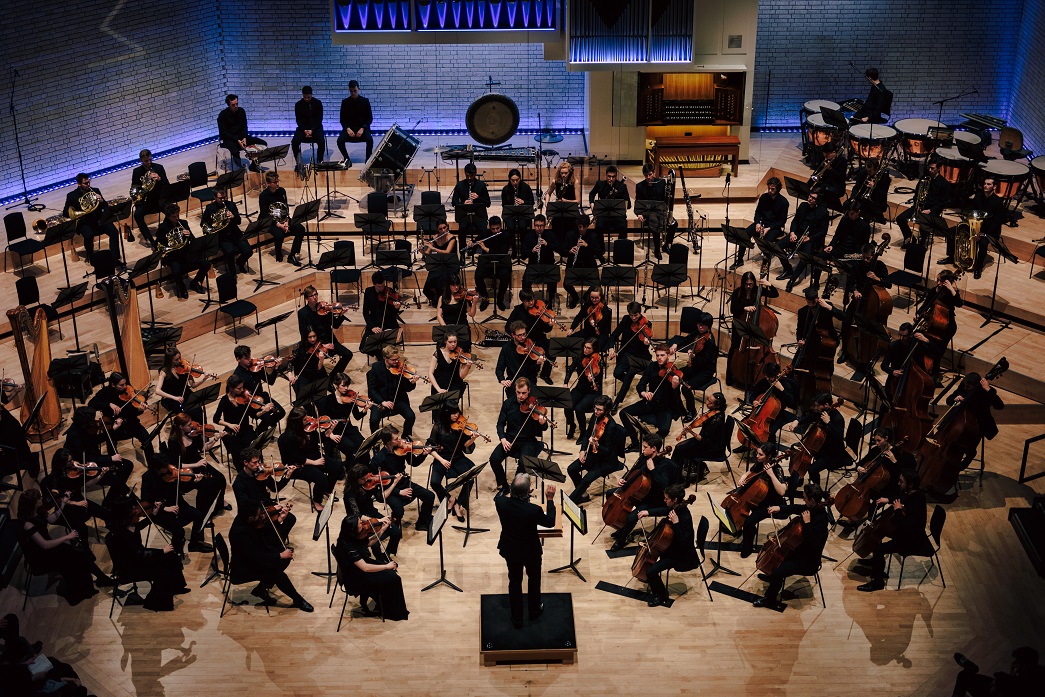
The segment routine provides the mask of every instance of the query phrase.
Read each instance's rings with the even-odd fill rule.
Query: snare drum
[[[949,182],[953,185],[957,185],[962,182],[966,181],[971,170],[971,160],[961,155],[957,147],[942,147],[936,149],[936,154],[939,159],[939,164],[940,174]]]
[[[810,100],[804,103],[803,107],[806,112],[815,113],[819,113],[823,107],[835,110],[841,110],[841,106],[837,103],[826,100],[816,99],[814,100]]]
[[[261,152],[264,150],[264,146],[253,144],[245,147],[244,149],[244,153],[248,159],[255,159],[260,156]]]
[[[930,128],[945,128],[944,124],[934,120],[921,118],[901,119],[893,124],[897,131],[899,131],[901,146],[907,157],[924,158],[934,153],[938,142],[928,135]]]
[[[1033,173],[1039,196],[1045,194],[1045,155],[1033,158],[1030,163],[1030,166]]]
[[[857,124],[850,127],[848,139],[851,151],[862,159],[881,159],[886,153],[889,145],[897,135],[897,130],[885,125]]]
[[[839,142],[841,135],[840,129],[826,123],[825,119],[821,113],[814,113],[807,117],[806,121],[807,137],[814,146],[819,147],[823,147],[829,144]]]
[[[1022,163],[1000,159],[993,159],[979,165],[984,171],[984,175],[992,176],[995,181],[997,195],[1004,199],[1010,199],[1016,196],[1030,176],[1030,168]]]

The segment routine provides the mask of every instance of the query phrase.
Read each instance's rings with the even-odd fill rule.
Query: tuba
[[[80,197],[78,202],[81,210],[77,211],[70,207],[68,213],[69,219],[76,219],[94,212],[100,205],[102,200],[100,195],[92,189],[89,189]]]
[[[231,216],[223,201],[221,206],[211,215],[209,220],[202,223],[201,228],[204,234],[210,234],[218,232],[224,229],[228,225],[231,220]]]
[[[976,239],[980,236],[982,224],[989,213],[977,210],[969,210],[962,213],[962,222],[956,226],[954,234],[954,263],[960,270],[967,271],[972,270],[975,260]]]

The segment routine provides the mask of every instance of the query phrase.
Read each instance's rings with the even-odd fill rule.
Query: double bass
[[[839,342],[828,328],[819,326],[819,317],[824,308],[818,305],[814,310],[803,339],[804,343],[797,351],[792,361],[792,366],[802,386],[803,402],[809,403],[816,394],[824,392],[831,394],[834,365],[834,356]],[[836,276],[828,275],[821,298],[828,300],[838,287],[838,280]]]
[[[742,422],[757,439],[757,443],[751,441],[743,429],[738,429],[738,440],[742,446],[750,449],[769,441],[771,427],[784,408],[780,399],[776,394],[775,387],[783,377],[788,376],[793,372],[793,365],[783,367],[779,376],[771,383],[766,391],[756,401],[754,406]]]
[[[666,552],[673,540],[673,525],[666,515],[657,524],[640,549],[632,565],[632,576],[642,582],[647,582],[647,571],[652,564],[659,560],[660,556]],[[697,495],[691,494],[688,498],[678,504],[680,506],[688,506],[695,502]]]
[[[827,431],[827,425],[818,417],[809,426],[800,439],[799,446],[791,451],[791,459],[789,463],[790,473],[800,478],[805,476],[813,459],[823,446],[826,441]],[[831,408],[838,409],[845,401],[840,398],[832,403]]]
[[[920,332],[938,347],[945,347],[949,343],[955,332],[955,321],[953,308],[940,299],[943,288],[942,283],[938,283],[924,305],[924,309],[917,317],[912,334]],[[935,366],[935,361],[927,355],[926,360],[926,371],[931,373]],[[954,273],[955,278],[953,282],[957,282],[965,272],[960,269]]]
[[[840,516],[852,520],[860,520],[866,517],[872,506],[872,493],[879,492],[886,486],[889,480],[889,473],[884,464],[885,455],[895,448],[902,448],[905,439],[901,439],[894,444],[888,444],[877,458],[865,468],[864,473],[860,474],[855,480],[844,485],[835,495],[833,499],[833,504]]]
[[[772,347],[772,342],[779,328],[779,321],[774,311],[763,305],[763,287],[760,282],[756,282],[755,311],[747,313],[746,321],[758,327],[769,341],[768,345],[753,342],[746,336],[742,339],[730,359],[728,370],[735,384],[743,389],[756,383],[761,376],[764,365],[768,362],[779,363],[778,355]],[[766,258],[760,270],[759,280],[768,279],[770,258]]]
[[[652,488],[652,480],[646,465],[652,458],[641,457],[622,478],[624,483],[612,495],[607,497],[602,510],[603,519],[606,526],[619,530],[625,526],[628,516],[650,492]],[[657,453],[654,457],[670,454],[672,448],[669,446]]]
[[[842,334],[843,350],[856,366],[869,366],[888,348],[888,341],[873,333],[861,330],[857,327],[855,319],[857,315],[876,322],[884,328],[893,308],[890,292],[865,277],[858,288],[861,295],[860,299],[852,299],[846,310],[846,321]],[[875,251],[869,265],[870,270],[874,268],[881,255],[888,246],[891,239],[889,233],[883,233],[881,242]]]

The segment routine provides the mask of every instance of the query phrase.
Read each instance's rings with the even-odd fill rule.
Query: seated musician
[[[421,254],[426,257],[431,255],[454,254],[457,247],[457,239],[452,236],[447,221],[439,221],[434,235],[421,248]],[[435,307],[437,303],[438,298],[445,288],[450,277],[459,275],[459,267],[448,270],[444,267],[436,267],[429,271],[422,289],[423,295],[428,299],[430,306]]]
[[[772,385],[773,394],[781,403],[784,410],[793,410],[797,408],[800,388],[799,383],[789,375],[783,375],[779,363],[773,362],[764,363],[762,377],[745,394],[745,401],[751,404],[753,411],[757,411],[762,405],[764,397],[769,391]],[[785,411],[781,411],[780,415],[770,425],[770,439],[775,441],[780,428],[785,424],[787,416]]]
[[[727,441],[728,431],[725,417],[726,399],[722,393],[716,392],[707,395],[705,404],[707,411],[699,417],[692,418],[686,428],[690,428],[697,420],[707,418],[700,427],[699,432],[687,431],[679,435],[687,438],[676,446],[673,458],[682,468],[684,472],[692,469],[698,472],[697,482],[702,479],[707,467],[703,460],[707,458],[721,459],[726,453],[729,445]]]
[[[692,570],[700,564],[695,545],[695,534],[692,517],[685,499],[685,487],[680,484],[672,484],[665,488],[663,494],[664,506],[648,508],[639,512],[637,516],[640,520],[649,516],[666,516],[671,524],[672,534],[671,541],[666,551],[645,570],[650,593],[655,597],[648,602],[648,606],[653,607],[668,604],[668,591],[660,577],[661,572],[673,569],[682,572]]]
[[[91,466],[89,461],[80,463],[75,455],[66,448],[58,448],[52,456],[49,473],[39,482],[46,504],[59,503],[64,517],[62,521],[78,533],[81,539],[87,540],[89,532],[87,522],[92,518],[98,518],[108,525],[112,519],[111,510],[111,501],[129,490],[123,486],[111,487],[100,505],[86,496],[88,486],[95,488],[100,477],[105,474],[105,470],[90,470],[79,468],[76,464]],[[57,501],[51,501],[52,494]]]
[[[156,524],[170,533],[175,552],[182,555],[185,538],[184,527],[191,524],[188,551],[192,552],[211,553],[214,547],[204,541],[205,526],[209,521],[206,516],[212,505],[221,494],[225,483],[224,477],[219,480],[201,472],[189,475],[190,481],[180,481],[181,471],[173,457],[160,454],[147,459],[148,467],[141,480],[141,500],[153,504],[154,509],[149,512]],[[184,495],[196,491],[195,505],[190,505]]]
[[[870,67],[865,70],[864,76],[871,85],[867,98],[859,110],[850,119],[850,123],[861,123],[882,124],[888,120],[882,114],[890,106],[891,95],[879,78],[879,70],[874,67]]]
[[[294,266],[301,266],[302,263],[298,256],[306,234],[305,227],[300,223],[290,222],[289,205],[286,190],[280,186],[280,180],[277,172],[272,171],[265,174],[266,187],[259,193],[258,201],[259,209],[259,222],[268,221],[267,230],[272,237],[275,247],[274,254],[277,262],[282,262],[284,258],[282,244],[286,236],[291,235],[293,239],[287,261]],[[281,204],[286,213],[284,214],[276,204]],[[277,212],[277,217],[273,217],[274,207]]]
[[[795,575],[814,575],[821,567],[821,558],[829,534],[829,516],[826,509],[827,499],[822,489],[816,483],[808,482],[803,489],[804,504],[771,507],[768,512],[775,518],[786,518],[792,515],[802,515],[801,541],[770,574],[759,574],[759,578],[769,583],[762,598],[755,601],[753,606],[781,610],[784,606],[780,599],[780,594],[788,576]]]
[[[506,494],[509,488],[505,470],[504,462],[509,456],[520,459],[522,455],[538,456],[542,450],[542,445],[539,439],[548,426],[548,418],[535,410],[524,412],[523,408],[531,408],[531,379],[524,377],[516,377],[503,402],[498,416],[496,429],[499,442],[492,452],[489,462],[495,476],[497,486],[502,493]],[[517,470],[516,474],[522,471],[520,466]]]
[[[211,376],[203,375],[198,382],[191,372],[187,371],[183,374],[179,372],[185,363],[180,350],[177,346],[171,346],[166,350],[163,360],[155,385],[155,394],[160,397],[160,404],[166,411],[176,414],[183,412],[185,402],[192,393],[194,387]],[[190,417],[190,421],[196,421],[202,423],[204,419],[202,403],[190,409],[186,412]]]
[[[346,511],[351,514],[362,515],[377,518],[386,528],[380,539],[375,541],[371,546],[374,556],[385,561],[397,553],[402,534],[401,528],[390,518],[381,514],[377,509],[375,496],[382,496],[384,491],[379,484],[369,484],[368,479],[371,475],[367,466],[357,463],[347,472],[346,485],[344,492]],[[384,539],[388,542],[381,545]]]
[[[520,377],[526,378],[530,384],[536,384],[538,372],[546,364],[550,366],[551,361],[547,360],[545,356],[539,355],[531,349],[526,348],[527,338],[527,326],[521,319],[509,323],[507,327],[508,333],[511,337],[511,342],[502,346],[495,369],[496,378],[506,390]],[[540,324],[540,320],[530,317],[535,324]],[[532,345],[540,348],[535,338]]]
[[[626,204],[625,209],[631,209],[630,195],[624,182],[618,180],[618,170],[616,166],[611,165],[606,168],[604,181],[596,182],[589,193],[589,202],[594,210],[595,200],[624,200]],[[627,221],[625,217],[610,217],[596,218],[596,230],[602,239],[604,247],[608,246],[608,239],[611,233],[617,232],[618,239],[627,239]]]
[[[760,288],[764,306],[768,307],[768,300],[779,296],[778,289],[766,279],[757,279],[754,273],[747,271],[743,275],[739,286],[733,292],[730,298],[730,314],[734,320],[755,322],[756,302]],[[741,338],[734,324],[726,362],[727,367],[726,380],[726,385],[733,386],[733,377],[730,371],[731,360],[736,350],[740,346]]]
[[[851,205],[859,202],[862,206],[863,214],[865,218],[870,214],[883,215],[888,209],[888,202],[887,198],[891,187],[892,179],[888,172],[881,172],[882,167],[886,166],[878,159],[871,158],[864,161],[864,165],[857,169],[852,190],[854,195],[847,203]],[[873,183],[874,187],[869,191],[865,188]]]
[[[754,215],[754,221],[746,230],[746,234],[752,238],[757,236],[774,241],[784,236],[784,227],[788,218],[789,200],[780,194],[782,186],[780,179],[772,176],[767,182],[767,192],[760,195],[756,207]],[[743,264],[747,248],[741,244],[737,249],[734,263],[730,267],[730,271],[738,268]]]
[[[220,147],[229,150],[234,169],[242,169],[246,166],[239,154],[250,145],[267,145],[266,141],[248,134],[248,123],[245,111],[239,107],[238,96],[234,94],[230,94],[225,97],[226,108],[220,112],[217,118]],[[261,171],[256,163],[251,163],[250,170],[256,172]]]
[[[236,456],[243,464],[242,473],[234,479],[232,486],[238,511],[254,510],[260,507],[270,510],[273,515],[272,520],[280,538],[285,541],[296,523],[296,517],[291,511],[291,503],[280,504],[277,497],[278,488],[282,488],[275,476],[265,476],[263,455],[261,451],[253,448],[247,448],[241,451],[236,451]]]
[[[294,468],[289,475],[291,479],[299,479],[309,482],[312,486],[312,507],[314,511],[322,511],[324,507],[324,500],[327,495],[332,495],[335,483],[344,477],[344,468],[339,461],[329,460],[324,456],[320,434],[314,430],[310,432],[306,430],[304,421],[306,414],[304,407],[294,407],[288,416],[285,429],[277,441],[281,460],[283,464]]]
[[[833,403],[831,394],[825,392],[817,395],[814,400],[814,406],[796,421],[787,426],[786,429],[793,432],[802,429],[803,434],[815,421],[820,421],[825,427],[826,437],[819,451],[814,455],[808,471],[808,479],[820,485],[820,473],[825,470],[841,469],[848,465],[852,459],[846,450],[845,437],[845,419]]]
[[[862,253],[863,248],[871,241],[871,231],[868,222],[860,215],[864,204],[858,200],[852,200],[848,205],[844,216],[840,218],[834,234],[828,245],[824,247],[822,257],[826,256],[836,261],[841,261],[850,255]],[[813,269],[812,274],[812,287],[819,287],[820,269]],[[847,285],[850,280],[847,273]],[[872,251],[876,248],[872,244]]]
[[[682,379],[678,375],[671,372],[674,365],[668,361],[669,349],[665,343],[654,346],[655,358],[646,368],[637,386],[638,401],[622,409],[622,424],[630,440],[629,452],[638,451],[638,433],[635,427],[626,416],[629,415],[654,425],[661,440],[667,436],[672,422],[680,412],[679,391]]]
[[[75,178],[78,187],[68,193],[63,208],[65,216],[76,220],[75,231],[83,237],[86,261],[91,266],[94,249],[94,238],[99,235],[107,235],[109,242],[109,248],[117,267],[122,266],[119,233],[114,222],[101,223],[109,211],[108,204],[97,188],[91,186],[90,176],[85,173],[78,173]],[[92,197],[94,206],[89,212],[85,212],[84,205],[92,203]],[[93,196],[88,193],[93,191]]]
[[[378,484],[382,490],[377,498],[388,505],[391,510],[391,520],[401,528],[406,507],[415,501],[420,501],[420,510],[414,529],[421,531],[426,530],[431,520],[435,497],[433,493],[413,480],[412,471],[426,459],[427,453],[423,451],[411,452],[402,456],[395,453],[394,449],[402,444],[411,445],[398,437],[398,429],[392,424],[381,429],[380,439],[382,446],[375,453],[368,466],[369,472],[376,475],[386,473],[392,477],[392,481],[384,485]]]
[[[410,405],[409,393],[415,389],[419,374],[408,378],[405,373],[393,374],[392,370],[400,371],[407,365],[399,353],[398,347],[387,346],[382,349],[382,360],[376,362],[367,373],[367,387],[370,399],[378,406],[370,411],[369,424],[372,433],[377,431],[383,419],[397,413],[404,418],[403,433],[405,438],[410,438],[416,416]]]
[[[382,272],[378,271],[371,276],[373,285],[365,290],[362,302],[362,311],[365,327],[360,344],[360,351],[364,351],[364,344],[369,336],[390,330],[399,330],[400,324],[399,314],[401,310],[402,304],[394,290],[387,285],[385,276]]]
[[[525,261],[528,266],[549,265],[556,265],[555,253],[561,246],[551,231],[546,230],[547,220],[543,214],[538,214],[533,218],[532,229],[523,236],[520,258]],[[557,293],[558,282],[548,284],[547,297],[554,299]],[[532,284],[525,275],[522,285],[522,291],[532,292]]]
[[[484,234],[487,226],[488,208],[492,204],[486,183],[478,178],[476,164],[469,162],[464,168],[465,178],[457,183],[452,191],[451,202],[455,209],[455,220],[458,225],[458,244],[463,260],[468,237],[477,238]]]
[[[259,581],[258,585],[251,591],[251,595],[261,599],[261,605],[275,605],[276,601],[269,593],[274,585],[292,600],[292,606],[306,612],[313,612],[314,608],[297,590],[285,571],[294,557],[294,551],[284,545],[270,523],[269,514],[263,505],[252,508],[240,508],[229,530],[229,544],[232,556],[237,561],[230,568],[230,581],[235,584]]]
[[[163,257],[171,272],[175,286],[175,295],[180,298],[188,299],[188,289],[201,294],[208,292],[202,284],[212,266],[211,262],[204,259],[194,258],[185,246],[194,236],[187,221],[180,219],[180,206],[176,203],[169,203],[164,208],[164,219],[160,224],[157,231],[158,245],[163,253]],[[196,272],[191,284],[186,283],[188,275],[192,271]],[[177,242],[178,235],[175,231],[180,229],[183,243]],[[182,243],[180,247],[172,246]]]
[[[348,155],[345,142],[363,142],[366,144],[365,157],[367,162],[371,159],[373,148],[373,138],[370,131],[373,119],[372,108],[369,99],[360,95],[359,82],[353,79],[349,81],[349,90],[350,96],[342,100],[340,110],[339,119],[342,130],[337,139],[337,146],[341,153],[343,158],[341,162],[343,166],[351,166],[352,162]]]
[[[433,460],[430,471],[429,483],[440,501],[449,496],[448,510],[452,511],[459,521],[463,521],[465,512],[468,508],[473,482],[468,482],[460,490],[450,493],[444,488],[444,482],[454,479],[471,470],[476,464],[467,456],[474,452],[477,435],[467,436],[461,431],[452,429],[453,421],[463,416],[457,401],[451,400],[435,414],[432,430],[427,441],[427,447],[420,453],[422,461],[425,452],[431,450]]]
[[[290,373],[289,381],[299,399],[312,392],[313,386],[318,386],[322,389],[322,383],[327,380],[328,375],[325,366],[326,354],[314,330],[309,330],[304,339],[295,346],[290,361]]]
[[[632,300],[626,307],[627,315],[621,318],[617,326],[609,335],[610,346],[607,354],[608,360],[616,360],[613,377],[621,382],[613,401],[611,411],[615,413],[627,395],[634,377],[637,373],[632,370],[630,357],[635,356],[647,364],[650,360],[650,348],[652,341],[652,326],[647,320],[644,331],[639,331],[643,321],[642,305]]]
[[[880,464],[888,473],[888,481],[884,484],[879,492],[880,496],[892,499],[900,495],[899,480],[900,475],[904,470],[917,468],[916,461],[913,454],[892,443],[892,431],[888,428],[876,428],[872,435],[872,445],[864,456],[856,465],[857,476],[864,475],[874,463],[880,460]]]
[[[502,190],[501,197],[502,206],[534,205],[535,201],[535,197],[532,189],[529,184],[524,181],[520,170],[516,168],[512,168],[508,174],[508,182]]]
[[[220,435],[216,434],[210,438],[206,438],[203,432],[197,432],[190,414],[182,413],[174,416],[171,421],[171,428],[166,445],[169,458],[174,462],[180,463],[180,467],[185,470],[190,470],[206,475],[208,482],[207,488],[216,491],[218,502],[216,510],[232,510],[231,505],[225,502],[225,492],[227,481],[225,474],[207,461],[206,455],[217,447],[220,442]]]
[[[101,412],[103,420],[110,420],[109,435],[117,443],[124,440],[137,439],[147,458],[154,452],[149,432],[140,422],[140,416],[145,413],[144,392],[138,396],[143,404],[139,409],[126,398],[136,393],[134,389],[130,388],[126,377],[115,371],[109,377],[106,384],[88,401],[87,406]]]
[[[239,458],[239,453],[251,446],[257,434],[248,417],[252,409],[248,402],[251,396],[245,388],[243,380],[240,376],[233,374],[226,379],[226,392],[219,400],[212,417],[213,423],[224,428],[221,440],[237,469],[242,469],[245,463]]]
[[[845,155],[837,144],[831,143],[824,147],[824,155],[827,166],[820,178],[815,184],[821,195],[821,204],[830,208],[839,208],[841,197],[846,194],[846,181],[848,169],[848,162]]]
[[[622,468],[625,446],[625,433],[622,427],[615,422],[611,414],[612,401],[605,395],[599,395],[594,400],[593,417],[586,427],[581,429],[581,436],[576,443],[582,446],[577,459],[568,466],[567,472],[575,488],[569,495],[574,502],[580,504],[590,501],[590,496],[585,492],[593,482]],[[603,427],[601,437],[595,435],[599,426]]]
[[[335,335],[334,330],[340,327],[347,319],[344,313],[338,315],[331,311],[328,315],[319,315],[319,294],[314,286],[308,285],[303,292],[305,303],[298,311],[297,315],[300,338],[304,339],[310,329],[315,332],[327,355],[336,355],[339,359],[332,369],[334,373],[344,372],[345,368],[353,356],[353,352],[342,344]]]
[[[311,143],[316,145],[318,150],[313,164],[324,161],[326,150],[326,140],[323,125],[323,104],[318,98],[314,98],[312,87],[306,85],[301,88],[302,98],[296,103],[294,108],[296,127],[291,143],[292,150],[295,160],[295,170],[305,180],[305,167],[301,157],[301,143]],[[263,205],[261,209],[263,213],[266,209]]]
[[[76,408],[72,416],[70,428],[66,429],[64,447],[76,458],[82,458],[82,462],[92,462],[106,470],[96,482],[101,486],[121,485],[126,492],[126,484],[133,470],[133,462],[125,459],[117,452],[114,440],[104,422],[97,418],[97,410],[89,405]],[[105,443],[109,455],[102,454],[100,446]]]
[[[362,525],[358,514],[350,513],[343,520],[336,547],[340,559],[347,563],[340,569],[349,580],[350,587],[359,590],[359,598],[363,616],[378,616],[378,611],[369,609],[369,599],[376,598],[383,618],[392,621],[408,620],[409,612],[407,608],[401,579],[396,572],[398,565],[396,561],[378,561],[371,556],[368,541],[371,536],[370,529]],[[378,534],[384,532],[379,525]]]
[[[819,297],[815,288],[806,288],[803,294],[807,303],[797,311],[796,340],[800,349],[808,340],[817,345],[819,341],[819,332],[823,332],[837,343],[839,336],[834,324],[834,319],[844,320],[845,316],[842,311],[834,307],[826,299]],[[809,401],[809,394],[802,394],[803,404]],[[817,312],[819,306],[821,311]]]
[[[686,405],[686,412],[683,416],[683,420],[691,422],[696,416],[695,391],[713,382],[717,371],[718,349],[715,339],[711,332],[713,318],[711,314],[706,312],[701,314],[697,321],[697,332],[686,337],[673,337],[671,349],[673,353],[680,347],[688,356],[688,365],[681,369],[684,384],[680,391]]]
[[[586,215],[576,218],[576,230],[569,234],[564,244],[567,273],[570,268],[580,268],[597,269],[604,254],[605,250],[601,237],[590,225],[590,220]],[[575,287],[569,283],[564,283],[563,287],[567,294],[567,308],[571,309],[577,306],[579,301],[579,296]]]
[[[773,462],[777,455],[777,447],[772,443],[765,443],[754,450],[755,457],[751,465],[738,482],[737,491],[741,490],[753,479],[761,477],[766,481],[768,492],[762,500],[753,506],[742,527],[741,558],[746,558],[754,554],[754,545],[760,522],[770,516],[769,508],[783,505],[787,491],[787,482],[780,462]]]
[[[532,314],[537,302],[532,290],[524,287],[519,293],[520,303],[513,308],[505,324],[505,332],[510,335],[514,334],[511,328],[516,322],[522,323],[524,330],[523,336],[532,339],[537,346],[547,352],[550,345],[548,334],[555,326],[551,318],[540,313]],[[543,361],[540,367],[540,376],[547,384],[551,384],[551,361]],[[536,375],[533,381],[536,385]],[[502,379],[499,374],[498,379]]]
[[[323,448],[326,458],[349,468],[358,461],[366,464],[369,459],[369,453],[362,453],[357,460],[355,454],[365,439],[353,420],[358,420],[361,425],[369,409],[375,408],[372,404],[360,404],[350,395],[352,380],[346,373],[332,373],[330,377],[331,393],[325,396],[316,403],[319,416],[327,416],[337,421],[337,424],[323,433]]]
[[[870,581],[857,587],[860,592],[873,592],[884,588],[887,577],[885,572],[886,558],[892,554],[908,554],[922,552],[928,545],[926,534],[927,504],[925,492],[920,489],[920,478],[916,470],[904,469],[899,476],[899,495],[891,498],[883,496],[876,501],[880,505],[890,505],[895,510],[903,512],[896,519],[897,525],[888,542],[881,542],[874,551],[870,561]]]
[[[576,423],[579,422],[582,434],[586,429],[586,414],[593,410],[596,399],[602,394],[603,384],[603,369],[594,338],[586,338],[583,343],[581,356],[572,358],[566,368],[564,384],[569,385],[571,375],[576,375],[576,381],[570,392],[572,407],[566,410],[567,432],[567,439],[572,440],[576,435]]]
[[[975,242],[975,257],[973,267],[974,280],[981,278],[988,251],[992,240],[1000,240],[1003,223],[1008,219],[1008,212],[1005,202],[997,193],[995,178],[988,176],[983,179],[981,191],[977,192],[973,198],[971,206],[973,210],[983,211],[988,213],[981,226],[980,233]],[[953,259],[954,253],[954,235],[948,235],[948,248],[947,253],[948,259]],[[1017,261],[1010,253],[1008,257],[1012,262]],[[937,263],[947,263],[944,259]],[[1000,263],[999,259],[994,263]]]
[[[829,224],[829,214],[827,209],[819,203],[819,194],[811,191],[806,201],[799,205],[790,227],[790,233],[783,247],[788,252],[796,255],[800,253],[815,254],[823,249]],[[804,273],[806,263],[802,258],[794,268],[787,257],[781,257],[783,271],[775,280],[789,279],[786,287],[787,293],[793,289]]]
[[[860,310],[863,296],[872,292],[876,288],[887,289],[892,287],[892,283],[888,279],[888,270],[884,263],[875,257],[876,246],[872,243],[866,243],[861,250],[861,259],[851,263],[847,276],[845,293],[847,297],[852,296],[848,307],[844,313],[843,327],[851,326]],[[850,361],[844,345],[836,361],[840,364]]]
[[[0,407],[0,450],[4,451],[5,455],[0,461],[0,477],[5,477],[23,470],[34,480],[39,480],[41,463],[38,455],[32,451],[26,433],[18,419],[6,408]]]
[[[224,260],[226,273],[251,273],[247,263],[253,252],[249,242],[244,238],[239,226],[243,222],[235,203],[227,198],[227,192],[222,189],[215,189],[215,199],[205,208],[201,217],[204,233],[208,226],[216,226],[224,218],[228,218],[228,222],[217,231],[219,244]]]
[[[279,373],[278,369],[283,359],[279,359],[269,364],[258,365],[264,359],[253,360],[251,347],[246,345],[237,345],[234,350],[234,355],[237,365],[232,374],[241,379],[245,392],[254,396],[261,396],[265,404],[259,409],[250,409],[250,418],[258,420],[258,426],[262,429],[271,428],[279,423],[287,415],[285,410],[264,388],[274,386]]]
[[[897,339],[891,340],[883,356],[880,366],[886,377],[885,390],[887,394],[893,394],[895,380],[902,377],[908,358],[911,354],[913,337],[912,338],[913,325],[909,322],[904,322],[899,326]]]
[[[151,234],[145,219],[147,214],[157,214],[161,212],[161,203],[164,197],[164,190],[169,184],[164,167],[152,161],[152,153],[147,149],[142,149],[139,154],[140,165],[134,168],[131,175],[131,191],[142,186],[145,177],[153,181],[152,189],[148,192],[143,194],[143,200],[134,202],[134,219],[143,239],[156,251],[157,245]]]
[[[965,409],[974,415],[974,420],[979,426],[982,437],[988,440],[993,440],[999,432],[992,410],[1004,410],[1004,403],[997,391],[986,378],[974,371],[966,374],[957,390],[949,394],[946,401],[948,405],[963,404]],[[975,445],[965,453],[960,468],[963,469],[976,455],[977,449]]]
[[[477,247],[481,254],[475,274],[476,289],[480,298],[479,311],[485,311],[489,305],[490,294],[487,287],[487,281],[494,278],[496,285],[496,294],[495,303],[498,310],[509,310],[506,295],[511,285],[512,265],[510,259],[511,245],[511,235],[502,229],[502,221],[500,217],[494,216],[489,219],[487,233],[484,239],[476,241],[472,248]],[[504,259],[496,264],[496,270],[493,264],[488,264],[482,261],[482,255],[504,255]]]
[[[478,294],[469,292],[462,286],[459,278],[455,274],[445,284],[437,302],[437,321],[440,326],[455,325],[468,325],[469,318],[474,318],[477,310]],[[469,329],[468,338],[462,343],[462,348],[467,352],[471,350],[471,334]]]
[[[137,517],[139,503],[130,497],[122,497],[113,503],[113,518],[104,542],[121,582],[138,581],[149,581],[150,589],[143,603],[145,609],[159,612],[174,610],[173,596],[190,592],[185,580],[181,558],[171,543],[159,548],[143,546]]]
[[[664,180],[654,176],[655,170],[654,165],[646,163],[642,168],[643,180],[637,183],[635,189],[636,209],[639,201],[667,202],[666,184]],[[663,257],[661,252],[662,244],[662,238],[665,234],[666,222],[662,214],[653,211],[648,218],[637,213],[636,217],[642,228],[650,230],[653,243],[654,257],[660,262]]]
[[[632,467],[644,468],[651,481],[649,492],[629,514],[623,527],[611,535],[615,540],[609,551],[618,552],[626,546],[642,511],[658,507],[662,504],[665,490],[678,479],[678,467],[672,460],[660,453],[664,441],[658,434],[648,434],[643,436],[640,454]],[[622,487],[628,482],[622,477],[618,482],[618,487]],[[611,496],[619,489],[616,488],[606,491],[607,497]]]
[[[600,286],[592,286],[586,292],[571,326],[568,335],[595,339],[598,343],[598,351],[607,352],[611,345],[612,309],[606,306],[603,290]]]
[[[472,367],[471,364],[453,356],[459,349],[459,339],[456,333],[447,333],[436,343],[436,349],[430,362],[428,375],[431,383],[431,394],[440,394],[453,390],[464,390],[467,384],[466,379]]]
[[[957,288],[957,276],[948,268],[937,274],[935,287],[927,293],[922,304],[917,308],[916,317],[920,318],[928,316],[938,317],[942,315],[946,317],[946,325],[939,333],[921,332],[917,333],[914,338],[919,339],[919,334],[924,336],[925,349],[933,364],[933,374],[938,386],[942,386],[940,379],[940,367],[941,359],[948,347],[957,329],[955,310],[963,306],[964,302]],[[935,307],[939,312],[934,311]]]
[[[939,163],[936,159],[930,158],[925,176],[929,178],[928,190],[920,207],[916,209],[914,204],[896,217],[895,222],[903,234],[904,242],[901,246],[905,247],[910,244],[912,237],[910,222],[919,212],[925,215],[940,216],[952,197],[952,186],[941,173]]]

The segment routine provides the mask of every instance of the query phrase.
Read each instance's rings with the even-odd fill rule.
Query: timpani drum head
[[[841,110],[841,106],[839,104],[832,101],[819,99],[813,99],[815,100],[810,100],[804,103],[804,109],[809,112],[820,112],[822,108],[827,108],[835,110]]]

